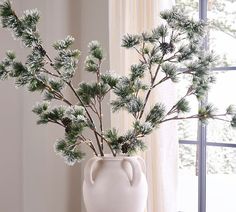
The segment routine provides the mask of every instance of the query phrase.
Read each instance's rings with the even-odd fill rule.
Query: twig
[[[96,150],[94,145],[93,144],[91,140],[87,140],[82,134],[77,137],[83,141],[83,143],[84,143],[90,147],[94,152],[97,157],[98,155],[98,154]]]
[[[36,76],[35,74],[34,77],[44,85],[47,91],[48,90],[50,92],[51,92],[58,97],[58,99],[64,102],[70,106],[72,105],[72,103],[64,97],[64,96],[53,89],[52,89],[50,85],[47,84]]]
[[[162,123],[173,120],[180,120],[193,119],[197,118],[198,120],[200,118],[199,115],[191,115],[193,116],[181,117],[175,116],[171,118],[165,119],[162,120],[162,122],[161,120],[159,124]]]
[[[96,127],[92,118],[87,108],[84,104],[82,100],[78,94],[76,92],[71,83],[72,82],[66,82],[67,84],[70,88],[74,94],[78,99],[83,108],[84,108],[87,115],[90,121],[94,128],[89,128],[93,130],[97,143],[101,156],[104,156],[104,154],[101,148],[100,142],[96,132],[97,132],[96,129]]]
[[[98,101],[98,115],[100,128],[101,134],[102,135],[101,138],[101,149],[103,150],[104,147],[103,146],[104,139],[103,138],[103,126],[102,107],[101,92],[101,74],[100,70],[101,64],[101,60],[99,60],[99,63],[98,68],[96,73],[97,75],[97,82],[100,87],[99,86],[99,90],[100,88],[99,93],[97,97]]]
[[[175,108],[176,110],[177,105],[184,99],[188,96],[192,95],[193,94],[192,91],[194,91],[190,88],[189,88],[185,95],[178,100],[177,103],[173,105],[171,109],[167,112],[166,116],[171,115],[174,111]]]
[[[103,139],[107,144],[111,151],[114,157],[116,156],[116,154],[114,150],[112,148],[109,141],[103,136],[98,132],[97,131],[94,131],[99,137],[103,138]]]
[[[140,113],[139,118],[140,119],[141,119],[145,109],[148,99],[153,88],[153,86],[157,77],[159,71],[162,63],[163,61],[164,55],[166,54],[163,54],[159,64],[157,68],[154,76],[152,80],[151,81],[151,85],[146,95],[144,102],[144,104]]]
[[[44,68],[42,68],[43,72],[44,72],[50,75],[55,77],[60,78],[60,76],[51,72]]]

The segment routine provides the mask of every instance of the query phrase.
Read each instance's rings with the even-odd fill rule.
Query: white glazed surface
[[[86,165],[84,174],[83,193],[85,205],[88,212],[144,212],[146,206],[147,196],[147,185],[146,178],[144,174],[145,170],[145,165],[141,158],[135,157],[106,157],[102,158],[96,157],[89,160]]]

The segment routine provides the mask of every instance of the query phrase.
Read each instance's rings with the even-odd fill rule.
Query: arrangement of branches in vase
[[[38,117],[37,124],[44,124],[53,123],[61,126],[65,132],[64,138],[58,140],[55,145],[56,151],[65,158],[67,163],[72,165],[83,158],[84,154],[80,149],[81,144],[85,144],[93,151],[96,156],[104,156],[104,146],[107,144],[113,156],[124,153],[130,155],[145,148],[143,138],[165,122],[175,120],[195,118],[204,121],[210,118],[229,122],[232,127],[236,127],[236,119],[234,107],[229,105],[224,114],[218,114],[213,105],[205,105],[199,109],[197,114],[186,115],[190,110],[188,97],[194,96],[198,99],[204,98],[209,88],[210,84],[214,82],[214,78],[209,71],[215,59],[213,55],[201,50],[201,42],[204,35],[206,23],[195,21],[185,16],[183,11],[175,7],[161,13],[161,17],[165,22],[150,32],[137,35],[124,35],[122,42],[122,46],[137,52],[140,63],[132,65],[128,76],[116,76],[109,72],[101,72],[104,55],[101,45],[97,41],[93,41],[88,45],[89,52],[85,62],[85,70],[96,76],[96,81],[90,83],[82,82],[77,86],[73,85],[71,81],[77,68],[80,54],[79,50],[70,48],[74,40],[71,36],[67,36],[64,40],[60,40],[54,43],[53,47],[58,54],[54,59],[49,56],[37,29],[37,24],[40,17],[37,9],[25,11],[20,18],[15,12],[10,2],[7,0],[0,4],[0,15],[3,28],[11,29],[15,37],[22,41],[25,47],[30,48],[31,52],[24,63],[17,60],[15,54],[9,50],[6,54],[6,58],[0,63],[0,79],[14,78],[16,86],[26,86],[31,93],[38,91],[42,93],[44,101],[34,107],[33,111]],[[147,105],[151,94],[154,89],[158,89],[159,85],[168,81],[180,83],[180,75],[188,75],[190,82],[185,94],[168,109],[163,102],[158,102],[149,109]],[[112,91],[116,97],[111,103],[112,111],[126,110],[133,118],[133,124],[125,134],[120,134],[117,129],[104,129],[102,109],[104,97]],[[69,89],[79,102],[71,102],[63,92],[65,88]],[[84,135],[84,129],[89,129],[94,136],[89,138]],[[51,102],[56,100],[64,104],[51,106]],[[144,80],[148,74],[149,81]]]

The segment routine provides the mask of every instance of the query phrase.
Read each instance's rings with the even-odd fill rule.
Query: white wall
[[[16,90],[12,85],[12,81],[9,81],[0,83],[0,211],[12,212],[14,211],[19,212],[22,207],[22,164],[22,150],[21,152],[22,144],[22,125],[21,127],[22,119],[22,99],[21,101],[22,93],[21,89]],[[16,49],[17,53],[20,54],[21,50],[19,45],[9,37],[9,33],[1,30],[0,33],[0,57],[2,58],[4,56],[3,49]],[[18,1],[15,5],[19,7],[20,3]]]
[[[84,162],[73,167],[68,167],[64,164],[63,160],[54,154],[53,149],[54,140],[62,135],[60,128],[53,126],[38,126],[35,124],[36,120],[36,116],[32,114],[31,110],[36,101],[40,101],[40,96],[30,93],[22,89],[15,89],[11,81],[0,82],[0,188],[0,212],[7,212],[81,212],[85,211],[82,205],[81,194],[82,170]],[[108,43],[108,0],[53,0],[49,1],[45,0],[14,0],[14,5],[18,12],[30,8],[38,8],[41,12],[42,17],[40,25],[40,29],[46,48],[50,54],[53,54],[50,45],[54,40],[63,38],[68,34],[72,34],[77,40],[76,45],[82,52],[81,62],[84,60],[87,49],[87,43],[91,40],[95,39],[101,41],[107,52],[109,48]],[[13,41],[8,31],[0,29],[0,58],[4,58],[4,52],[9,49],[14,49],[22,59],[25,55],[25,51],[17,41]],[[90,76],[82,72],[80,67],[80,71],[76,76],[75,83],[84,80],[90,80]],[[105,121],[107,127],[111,123],[108,115]],[[108,69],[109,61],[104,64],[104,69]],[[109,110],[107,105],[105,110]]]

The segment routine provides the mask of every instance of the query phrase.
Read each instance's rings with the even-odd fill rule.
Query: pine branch
[[[104,136],[105,135],[101,135],[99,132],[95,131],[94,131],[97,135],[105,141],[110,149],[113,156],[115,157],[116,155],[116,153],[113,149],[110,143]]]
[[[68,100],[63,96],[63,95],[51,88],[51,86],[47,84],[36,76],[35,74],[34,77],[44,85],[46,90],[50,92],[48,93],[53,93],[57,98],[58,96],[58,100],[60,100],[64,102],[68,105],[70,106],[73,104]]]
[[[143,61],[140,61],[143,63],[147,65],[148,67],[149,72],[151,80],[153,80],[152,65],[150,62],[148,62],[146,58],[144,53],[145,51],[145,43],[146,42],[142,41],[142,50],[140,51],[136,48],[138,47],[133,47],[140,56],[142,57]],[[150,61],[150,56],[149,59]]]
[[[157,86],[170,79],[172,77],[168,76],[164,76],[166,77],[163,77],[160,81],[153,85],[152,89],[153,87],[153,89]]]
[[[94,102],[92,101],[89,103],[91,104],[86,106],[89,107],[99,118],[99,113],[96,107],[96,104],[94,100]]]
[[[187,97],[191,95],[192,95],[192,91],[193,91],[191,88],[191,86],[187,91],[185,95],[178,100],[176,104],[175,103],[167,113],[166,116],[172,115],[171,114],[176,112],[176,110],[175,110],[180,102],[182,101]]]
[[[179,120],[194,119],[199,119],[200,118],[197,114],[195,115],[194,115],[183,117],[174,116],[174,117],[163,119],[161,122],[160,120],[160,124],[166,122],[174,120]]]
[[[163,54],[161,58],[161,60],[159,64],[156,69],[153,79],[151,80],[151,84],[149,89],[146,95],[144,102],[144,104],[140,113],[139,118],[140,119],[141,119],[145,109],[147,103],[150,95],[153,88],[153,86],[158,75],[159,71],[161,67],[162,62],[165,54]]]
[[[117,153],[131,154],[139,150],[144,150],[145,144],[141,139],[150,133],[161,124],[168,121],[190,119],[198,119],[203,122],[212,119],[230,122],[232,127],[236,127],[236,112],[233,106],[228,107],[225,114],[216,114],[214,106],[209,104],[199,109],[198,114],[183,116],[179,114],[188,112],[190,108],[186,97],[194,94],[198,99],[203,97],[214,79],[209,73],[210,64],[214,63],[214,58],[210,55],[202,54],[199,49],[201,38],[204,34],[204,23],[195,21],[185,16],[183,12],[175,8],[161,13],[161,17],[165,22],[149,33],[143,33],[139,35],[125,35],[122,41],[122,46],[128,49],[134,49],[139,57],[139,64],[131,65],[129,76],[117,77],[113,76],[109,73],[102,75],[101,66],[104,56],[101,45],[96,41],[89,43],[89,54],[85,61],[85,70],[97,76],[95,82],[90,83],[84,82],[79,84],[78,89],[73,86],[72,79],[78,66],[79,50],[70,48],[75,38],[69,36],[54,43],[53,47],[57,52],[57,56],[52,59],[42,44],[36,25],[39,19],[39,14],[37,10],[28,10],[19,18],[12,9],[9,0],[5,0],[0,6],[0,16],[2,20],[3,27],[11,29],[17,38],[20,38],[25,46],[32,49],[25,64],[15,60],[15,56],[12,52],[8,52],[5,59],[0,64],[0,79],[15,78],[17,86],[28,86],[28,91],[44,91],[45,99],[50,101],[54,99],[65,103],[68,105],[49,108],[49,102],[41,104],[32,111],[39,116],[38,124],[53,123],[59,125],[65,129],[65,138],[57,141],[55,146],[58,153],[62,155],[70,165],[82,159],[84,153],[79,150],[80,144],[85,144],[93,151],[96,156],[104,156],[104,145],[107,144],[114,157]],[[166,112],[166,106],[158,101],[150,109],[144,120],[141,123],[152,90],[169,79],[176,83],[180,74],[189,74],[191,78],[191,85],[184,95]],[[133,128],[120,136],[117,130],[110,130],[104,131],[103,120],[103,99],[112,90],[118,98],[111,102],[113,111],[124,109],[134,117]],[[77,104],[72,104],[63,93],[64,87],[69,87],[70,92],[77,98]],[[87,128],[94,134],[96,141],[95,145],[81,133]],[[178,73],[177,67],[174,63],[183,63],[187,69]],[[147,73],[151,78],[148,84],[142,82]],[[166,74],[162,78],[157,80],[160,72]],[[224,116],[230,116],[232,120],[227,120]],[[51,69],[45,66],[49,64]]]
[[[43,72],[57,78],[61,78],[60,79],[62,78],[58,75],[51,72],[44,68],[42,68]]]
[[[94,129],[91,130],[94,132],[95,138],[96,138],[99,149],[101,156],[104,156],[104,154],[101,147],[98,143],[99,143],[99,140],[96,131],[95,133],[96,129],[96,128],[93,120],[90,114],[80,97],[79,97],[71,83],[72,82],[67,82],[67,81],[63,79],[63,80],[69,87],[75,95],[79,101],[81,105],[82,105],[86,112],[90,121],[92,124]],[[62,76],[60,72],[56,69],[55,70],[57,71],[58,75],[56,75],[50,72],[45,69],[44,70],[45,72],[53,76],[61,78]],[[53,66],[52,61],[52,60],[48,54],[47,55],[46,49],[45,51],[41,45],[40,46],[43,50],[45,53],[45,54],[49,61],[51,66]],[[65,102],[70,105],[72,105],[69,101],[61,97],[63,96],[59,95],[59,99],[61,99]],[[58,97],[58,94],[57,95]]]
[[[99,117],[98,115],[99,119],[100,131],[102,136],[101,137],[101,145],[102,151],[104,147],[102,146],[104,145],[103,142],[104,142],[103,135],[103,121],[102,106],[102,98],[101,89],[100,87],[100,91],[97,97],[98,99]],[[101,73],[100,69],[101,65],[101,60],[99,60],[98,68],[96,73],[97,75],[97,81],[98,85],[102,86],[101,85]]]
[[[96,127],[92,118],[90,114],[79,95],[77,93],[74,88],[70,82],[67,82],[67,84],[71,89],[75,96],[76,96],[80,103],[83,107],[85,109],[86,113],[87,114],[90,121],[92,125],[92,128],[91,128],[94,133],[97,143],[101,156],[104,156],[103,150],[102,150],[98,136],[98,134],[96,130]]]
[[[87,140],[82,134],[78,136],[79,139],[83,141],[83,143],[85,143],[88,147],[92,149],[95,155],[98,156],[98,154],[95,147],[92,142],[91,140]]]

